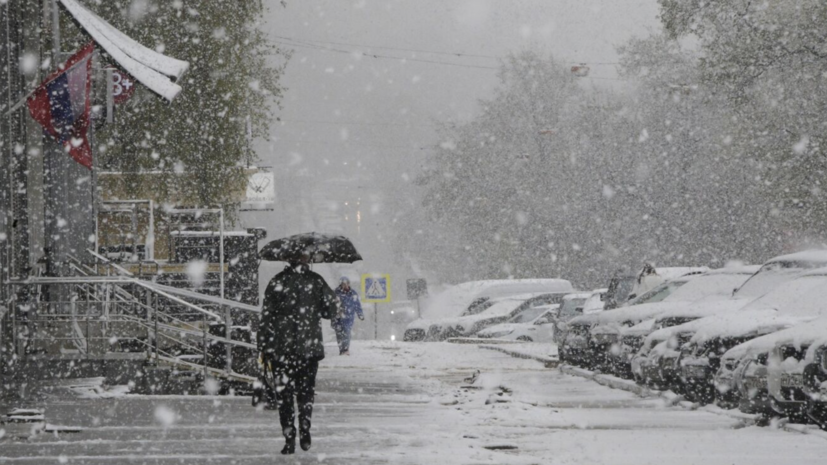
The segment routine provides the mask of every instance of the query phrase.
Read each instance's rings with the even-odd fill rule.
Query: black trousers
[[[298,404],[299,416],[299,427],[306,430],[310,429],[313,406],[315,395],[315,385],[318,368],[318,360],[312,360],[288,357],[289,358],[281,358],[272,365],[277,391],[275,396],[281,425],[284,436],[288,438],[294,438],[296,433],[295,424],[295,404]]]

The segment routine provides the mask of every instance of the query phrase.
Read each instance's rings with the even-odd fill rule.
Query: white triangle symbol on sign
[[[380,285],[379,280],[372,280],[369,288],[366,293],[368,297],[373,298],[384,298],[386,295],[386,293],[382,286]]]

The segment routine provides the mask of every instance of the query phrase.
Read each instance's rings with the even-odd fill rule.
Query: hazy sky
[[[498,58],[528,48],[548,54],[567,64],[588,63],[592,70],[589,78],[581,80],[584,86],[620,86],[613,63],[617,61],[616,46],[633,36],[644,36],[659,29],[657,0],[288,0],[284,9],[274,0],[264,26],[275,42],[294,51],[282,82],[287,88],[279,115],[283,122],[274,126],[271,143],[260,142],[257,149],[263,165],[275,166],[280,203],[274,213],[244,215],[249,226],[266,226],[274,237],[301,232],[309,227],[332,229],[337,217],[343,221],[344,233],[352,238],[366,259],[358,265],[364,271],[390,272],[399,277],[410,274],[411,265],[392,260],[389,222],[393,215],[390,199],[406,199],[411,190],[399,188],[415,177],[432,147],[440,141],[434,128],[436,122],[465,121],[474,116],[480,99],[490,98],[497,83]],[[361,223],[355,225],[352,207],[361,201]]]
[[[261,158],[276,165],[288,160],[315,173],[325,163],[374,164],[375,159],[418,159],[425,152],[421,148],[436,142],[433,121],[468,120],[476,110],[478,100],[489,97],[496,83],[497,57],[526,48],[553,54],[560,61],[591,64],[592,72],[583,85],[620,85],[613,64],[618,59],[614,48],[632,36],[643,36],[659,29],[657,0],[287,0],[287,7],[272,6],[264,27],[274,39],[294,51],[284,80],[287,90],[280,115],[284,122],[275,129],[274,142],[260,145]],[[372,58],[373,54],[397,58]]]

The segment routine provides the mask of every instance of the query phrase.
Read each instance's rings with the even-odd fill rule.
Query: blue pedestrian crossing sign
[[[390,276],[386,274],[366,274],[362,276],[362,301],[368,303],[385,303],[390,302]]]

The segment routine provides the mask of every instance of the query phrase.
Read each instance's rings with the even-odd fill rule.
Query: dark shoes
[[[294,427],[292,427],[285,430],[284,434],[285,438],[285,445],[280,453],[283,455],[287,455],[294,454],[295,452],[296,432]]]
[[[301,450],[308,451],[311,447],[310,423],[308,422],[302,424],[299,431],[299,439]],[[290,455],[295,453],[296,437],[295,429],[293,429],[287,434],[285,434],[285,444],[281,452],[282,455]]]
[[[302,450],[307,451],[311,448],[311,438],[309,430],[300,430],[300,446]]]
[[[299,432],[300,446],[302,450],[307,451],[311,448],[311,444],[310,425],[309,421],[306,420],[301,422]]]

